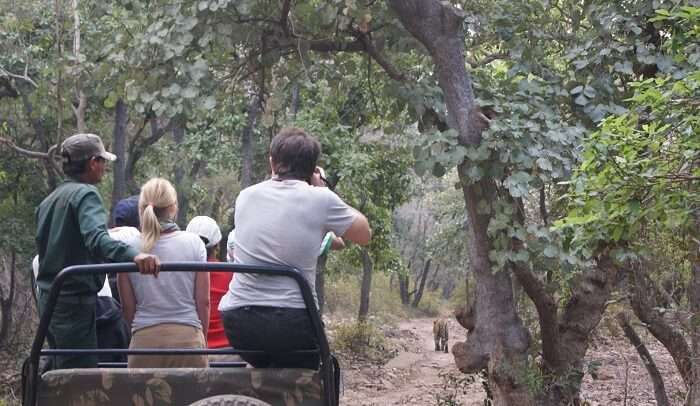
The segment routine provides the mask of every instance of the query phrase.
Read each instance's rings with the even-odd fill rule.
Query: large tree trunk
[[[416,290],[412,303],[412,307],[417,308],[422,298],[427,278],[429,272],[432,259],[429,259],[425,262],[423,271],[420,277],[418,288]]]
[[[115,112],[113,136],[112,152],[117,156],[117,160],[113,163],[113,177],[111,211],[110,219],[113,223],[113,211],[117,202],[125,197],[127,192],[126,175],[127,129],[128,115],[127,106],[123,99],[120,98],[115,105]]]
[[[368,248],[362,248],[361,253],[362,264],[363,270],[360,297],[360,305],[358,315],[358,321],[365,321],[368,315],[369,310],[373,265]]]
[[[493,271],[489,256],[492,246],[487,231],[493,207],[484,208],[482,203],[493,204],[496,198],[496,184],[490,179],[485,179],[475,184],[463,174],[468,167],[466,163],[459,166],[460,177],[470,225],[469,238],[470,260],[476,283],[476,315],[475,328],[468,333],[468,341],[454,344],[453,351],[458,368],[464,372],[475,373],[487,367],[495,406],[534,404],[532,398],[519,373],[527,367],[527,350],[529,346],[529,334],[523,326],[516,312],[513,296],[511,275],[505,270]],[[449,126],[458,132],[460,145],[478,146],[481,141],[481,130],[473,95],[470,76],[466,70],[464,56],[463,14],[448,3],[435,0],[388,0],[390,7],[395,11],[404,27],[427,48],[435,64],[438,78],[447,106]]]

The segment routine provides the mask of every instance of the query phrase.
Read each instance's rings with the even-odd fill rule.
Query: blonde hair
[[[177,203],[177,195],[175,189],[171,183],[165,179],[161,178],[152,178],[141,187],[138,205],[142,239],[142,252],[150,252],[160,237],[160,220],[169,220],[162,217],[168,212],[165,209]]]

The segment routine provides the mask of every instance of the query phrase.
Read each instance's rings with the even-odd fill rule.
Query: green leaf
[[[579,85],[575,87],[570,91],[570,94],[574,95],[582,92],[584,88],[584,86],[583,85]]]
[[[537,163],[540,168],[546,171],[551,171],[553,167],[552,168],[552,164],[550,160],[544,157],[541,157],[537,159]]]
[[[574,101],[577,105],[584,106],[588,104],[589,102],[589,100],[582,94],[577,97],[576,97]]]

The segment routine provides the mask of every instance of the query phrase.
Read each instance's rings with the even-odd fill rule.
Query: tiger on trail
[[[446,353],[448,352],[448,340],[449,336],[448,329],[448,324],[447,320],[441,318],[434,320],[433,325],[433,330],[435,345],[435,351],[442,351]]]

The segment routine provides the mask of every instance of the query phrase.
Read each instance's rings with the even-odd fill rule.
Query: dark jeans
[[[267,354],[252,354],[240,355],[245,361],[258,368],[296,368],[319,369],[319,354],[280,354],[284,352],[299,350],[311,350],[319,347],[306,309],[301,309],[255,306],[247,306],[221,312],[226,335],[233,348],[241,350],[264,350]]]
[[[53,312],[47,337],[51,348],[62,349],[97,349],[96,318],[96,304],[97,294],[92,295],[59,297]],[[57,369],[80,368],[92,368],[97,367],[98,359],[96,355],[74,355],[70,356],[56,356],[52,362],[52,367]],[[38,300],[40,316],[46,309],[49,295],[47,291],[40,290]]]
[[[121,349],[125,349],[129,347],[130,339],[130,333],[129,328],[122,316],[122,309],[119,303],[111,297],[106,297],[98,296],[96,306],[96,326],[97,342],[98,348],[104,348],[109,349],[114,348]],[[127,356],[123,354],[102,354],[98,357],[100,362],[127,362]]]

